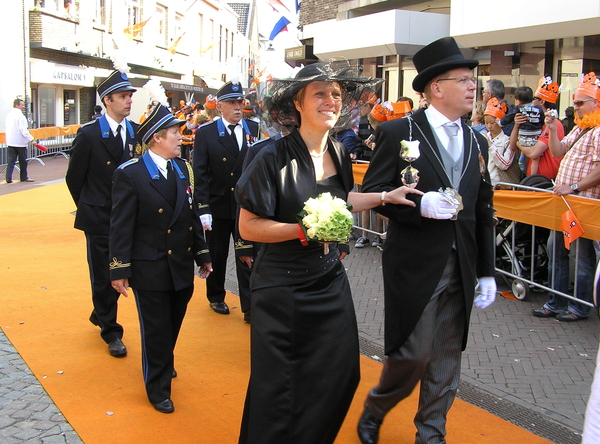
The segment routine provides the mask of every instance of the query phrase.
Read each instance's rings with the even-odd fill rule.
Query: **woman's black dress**
[[[333,443],[350,405],[359,380],[359,352],[356,319],[348,281],[335,244],[331,244],[329,253],[325,256],[322,244],[312,243],[305,247],[295,240],[278,243],[265,243],[255,263],[251,280],[252,297],[251,352],[251,372],[239,442],[246,444],[320,444]],[[344,148],[331,140],[329,149],[337,169],[337,174],[317,183],[308,151],[297,131],[262,151],[247,169],[238,183],[237,197],[241,206],[254,214],[282,222],[294,222],[306,199],[327,191],[345,200],[352,185],[351,167]]]

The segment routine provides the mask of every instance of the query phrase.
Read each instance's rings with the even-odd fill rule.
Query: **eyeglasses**
[[[587,99],[585,100],[574,101],[572,102],[573,106],[575,106],[580,107],[584,105],[584,103],[588,101],[592,101],[596,99]]]
[[[450,80],[456,80],[459,84],[464,86],[470,83],[477,85],[477,79],[474,77],[462,77],[460,78],[447,78],[437,79],[434,83],[436,82]]]

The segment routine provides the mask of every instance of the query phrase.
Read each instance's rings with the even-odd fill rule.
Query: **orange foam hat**
[[[484,114],[484,115],[488,115],[498,118],[496,119],[501,119],[506,116],[507,110],[507,106],[505,101],[499,102],[497,98],[493,98],[488,101]]]
[[[210,94],[206,96],[205,103],[205,107],[209,108],[210,109],[216,109],[217,101],[216,97],[214,97],[214,96]]]
[[[554,104],[556,103],[560,92],[560,88],[557,82],[553,82],[552,78],[549,76],[545,76],[547,77],[542,77],[539,81],[537,89],[535,92],[535,96],[541,99]]]
[[[392,120],[403,117],[407,114],[412,111],[410,104],[411,103],[406,100],[403,101],[390,103],[390,107],[385,108],[388,112],[387,116],[387,120]]]
[[[583,75],[580,84],[576,90],[576,93],[584,94],[597,100],[600,100],[600,80],[596,76],[594,72],[590,72],[590,73]]]
[[[383,122],[387,120],[386,113],[382,104],[376,104],[371,111],[371,116],[375,119],[380,122]]]

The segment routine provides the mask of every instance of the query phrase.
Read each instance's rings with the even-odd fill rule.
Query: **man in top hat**
[[[592,72],[583,76],[581,81],[573,96],[573,104],[576,116],[574,129],[561,140],[558,136],[558,127],[563,125],[556,116],[546,115],[545,123],[549,130],[549,150],[553,156],[565,156],[560,164],[553,189],[555,193],[562,196],[572,194],[596,199],[600,199],[600,169],[597,165],[600,161],[600,79]],[[549,264],[549,280],[552,284],[552,288],[566,294],[570,284],[570,252],[577,251],[576,300],[567,299],[554,293],[550,293],[550,299],[541,308],[532,310],[533,316],[554,318],[562,322],[572,322],[586,319],[590,312],[591,307],[578,301],[592,302],[593,283],[596,266],[596,255],[592,239],[579,237],[577,249],[565,246],[563,233],[559,231],[551,231],[548,243],[548,254],[553,259]]]
[[[200,127],[196,130],[194,143],[193,160],[196,199],[202,224],[205,230],[214,270],[206,281],[206,292],[211,308],[218,314],[229,314],[229,308],[225,301],[225,278],[230,239],[233,235],[235,242],[235,230],[237,207],[234,192],[235,185],[240,177],[248,145],[255,141],[258,134],[258,123],[243,118],[244,91],[240,83],[228,82],[217,91],[217,109],[221,114],[221,118]],[[249,281],[252,263],[251,256],[241,251],[236,261],[236,269],[241,307],[245,320],[249,322],[250,298]]]
[[[133,287],[138,310],[142,337],[142,361],[144,380],[149,400],[160,413],[170,413],[174,411],[171,395],[171,380],[176,374],[174,370],[174,348],[194,286],[194,260],[200,267],[200,275],[204,278],[211,272],[210,255],[202,233],[202,228],[193,199],[191,166],[180,157],[182,137],[177,129],[186,122],[176,119],[165,106],[158,105],[138,130],[138,136],[147,148],[143,155],[121,165],[115,173],[112,197],[113,204],[110,227],[110,276],[115,289],[126,296],[129,285]]]
[[[109,274],[109,227],[112,202],[111,195],[113,174],[118,166],[133,157],[136,143],[136,131],[139,125],[126,119],[131,113],[132,96],[135,91],[124,72],[115,71],[97,86],[97,91],[106,111],[101,117],[84,125],[80,128],[72,146],[66,177],[66,182],[77,208],[75,228],[84,231],[86,238],[87,254],[92,290],[93,309],[89,319],[93,324],[101,328],[101,337],[108,345],[109,353],[115,357],[123,357],[128,353],[122,341],[123,328],[117,321],[117,302],[120,294],[111,286]]]
[[[390,219],[383,256],[385,307],[385,361],[379,384],[369,391],[358,427],[359,440],[364,444],[377,443],[379,430],[386,414],[399,402],[410,395],[417,383],[421,382],[419,408],[414,420],[417,430],[415,443],[445,443],[446,415],[454,400],[460,377],[461,353],[465,346],[472,304],[484,309],[494,301],[496,290],[494,275],[494,211],[492,207],[493,190],[486,167],[488,158],[488,144],[483,136],[462,123],[461,117],[472,110],[476,91],[472,70],[479,62],[464,59],[454,39],[447,37],[429,44],[416,53],[413,60],[418,73],[413,82],[414,90],[426,96],[430,107],[417,110],[410,116],[381,123],[376,130],[376,149],[363,182],[363,192],[385,192],[400,186],[409,162],[400,157],[400,144],[408,148],[412,177],[419,176],[415,187],[425,193],[421,196],[412,195],[416,208],[400,205],[379,206],[375,210]],[[397,260],[400,255],[411,260]]]
[[[533,146],[521,146],[518,142],[518,134],[520,126],[527,122],[528,118],[523,114],[517,113],[514,118],[514,126],[510,136],[510,148],[513,150],[520,149],[522,153],[530,160],[527,162],[526,177],[535,174],[540,174],[550,179],[555,179],[562,157],[553,157],[548,150],[549,136],[549,131],[547,127],[543,126],[541,134]],[[559,85],[555,82],[553,82],[551,77],[547,76],[540,79],[534,95],[533,105],[541,108],[544,114],[549,110],[557,110],[556,104],[559,94]],[[556,126],[558,139],[562,140],[565,134],[563,124]]]

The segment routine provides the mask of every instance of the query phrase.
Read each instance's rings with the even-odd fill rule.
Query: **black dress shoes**
[[[173,370],[172,374],[172,378],[176,378],[178,375],[177,376],[177,372],[174,368]]]
[[[162,413],[171,413],[174,411],[174,407],[173,403],[170,399],[166,399],[158,403],[153,404],[154,408],[158,411]]]
[[[375,418],[371,413],[368,407],[365,406],[362,414],[358,424],[357,430],[359,439],[362,444],[376,444],[378,441],[378,436],[380,427],[382,423],[382,420]]]
[[[111,356],[116,357],[123,357],[127,355],[127,350],[122,341],[120,338],[115,338],[108,346],[109,352]]]
[[[243,314],[243,319],[245,323],[251,323],[251,315],[250,311],[248,311]]]
[[[226,315],[230,313],[229,308],[225,302],[212,302],[214,303],[210,303],[210,307],[217,313]]]

